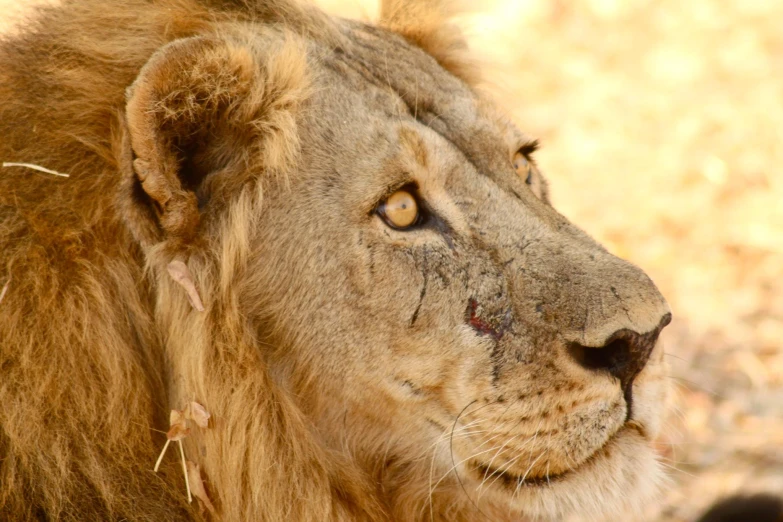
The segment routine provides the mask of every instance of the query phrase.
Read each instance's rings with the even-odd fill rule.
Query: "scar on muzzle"
[[[507,309],[499,313],[487,314],[485,309],[474,298],[470,298],[466,307],[465,318],[467,324],[468,324],[481,335],[488,335],[497,341],[500,340],[512,324],[512,319],[511,310]]]

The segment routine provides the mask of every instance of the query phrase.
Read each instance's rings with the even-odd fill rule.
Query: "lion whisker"
[[[508,462],[506,466],[493,472],[488,478],[492,478],[493,475],[496,475],[493,481],[487,485],[487,489],[497,482],[503,474],[507,472],[510,468],[512,466],[522,457],[524,453],[520,452],[519,454]],[[482,488],[484,484],[483,480],[478,489]]]
[[[683,378],[677,376],[669,375],[668,378],[677,381],[682,381],[675,383],[687,389],[691,389],[695,388],[697,390],[706,392],[710,394],[719,399],[726,399],[725,395],[719,393],[710,388],[704,386],[694,381]]]
[[[496,446],[480,452],[475,453],[456,463],[452,461],[453,465],[441,476],[435,484],[430,487],[430,494],[432,494],[439,484],[462,464],[478,456],[488,452],[496,450],[498,446]]]
[[[458,462],[454,463],[450,469],[434,484],[433,489],[437,487],[451,472],[458,468],[458,466],[480,455],[496,450],[497,447],[493,447],[486,450],[479,452],[474,453],[468,457]]]
[[[477,504],[471,497],[468,493],[457,470],[456,469],[456,465],[454,465],[453,438],[450,441],[449,451],[450,453],[452,463],[454,466],[455,475],[460,486],[463,492],[468,499],[474,506],[479,513],[489,520],[489,518],[480,508]],[[452,427],[452,433],[458,422],[459,418],[470,405],[470,404],[463,409],[457,417]]]
[[[493,474],[497,474],[497,476],[490,486],[504,473],[524,454],[520,450],[520,454],[511,461],[505,468],[492,473]],[[523,448],[528,445],[534,445],[538,435],[543,419],[540,419],[539,423],[533,436],[524,442],[522,445]],[[486,471],[485,474],[485,478],[479,487],[479,490],[483,486],[486,480]],[[531,458],[533,449],[531,446],[530,452]],[[489,466],[491,466],[492,462],[491,460],[487,470],[489,470]],[[518,435],[511,439],[512,440],[518,436]]]
[[[547,483],[551,488],[550,476],[550,472],[549,474],[550,468],[550,462],[551,461],[547,460],[547,465],[546,476]]]
[[[479,487],[479,491],[487,479],[487,475],[495,459],[503,450],[506,446],[522,435],[521,433],[514,436],[505,442],[498,451],[489,462],[486,468],[482,482]],[[535,433],[533,437],[533,442],[534,442],[543,419],[541,419]],[[526,445],[531,440],[527,440],[523,445]],[[521,424],[522,421],[521,418],[517,425]]]
[[[518,493],[522,485],[525,482],[526,478],[533,467],[546,453],[545,450],[532,462],[521,479],[519,479],[513,495],[516,496]]]
[[[493,482],[488,486],[490,486],[496,482],[500,477],[504,473],[508,471],[508,469],[522,457],[523,453],[521,451],[520,454],[509,462],[505,467],[500,470],[500,472]],[[538,432],[537,430],[536,434],[532,438],[532,442],[530,439],[523,444],[523,447],[529,443],[534,443]],[[549,484],[549,467],[551,461],[547,460],[547,481]],[[548,436],[547,447],[549,449],[551,442],[551,431]]]
[[[682,357],[669,352],[665,352],[664,350],[664,355],[667,356],[675,358],[685,362],[689,362],[684,358]]]
[[[688,472],[685,471],[673,465],[669,464],[668,464],[662,460],[659,459],[659,464],[667,468],[685,475],[692,478],[697,478],[697,476]]]
[[[438,481],[434,486],[432,486],[436,452],[437,451],[432,451],[432,455],[430,463],[429,481],[430,487],[428,499],[429,503],[431,519],[434,517],[433,510],[432,498],[434,490],[445,476]],[[453,441],[454,437],[454,433],[456,430],[452,427],[451,433],[447,428],[444,432],[440,439],[435,442],[429,449],[432,449],[445,440]],[[459,428],[460,431],[477,425],[485,421],[482,419],[478,419]],[[469,413],[474,413],[490,405],[483,405],[475,409]],[[474,401],[464,408],[455,420],[455,424],[466,408],[477,401]],[[487,430],[484,430],[476,433],[482,433]],[[449,470],[446,475],[452,471]],[[461,435],[456,438],[460,438]]]
[[[428,447],[422,454],[419,458],[423,458],[429,455],[435,455],[435,451],[431,451],[438,445],[448,441],[450,437],[441,437]],[[477,430],[471,431],[462,432],[454,436],[454,439],[461,439],[468,438],[475,435],[485,433],[489,430]]]

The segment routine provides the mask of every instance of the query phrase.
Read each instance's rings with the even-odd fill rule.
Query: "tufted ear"
[[[454,75],[473,85],[479,82],[479,71],[476,63],[470,58],[465,39],[461,31],[451,20],[459,11],[456,0],[381,0],[380,25],[399,34],[434,57],[439,64]]]
[[[126,222],[136,238],[145,248],[164,243],[170,258],[196,243],[202,219],[200,207],[205,207],[212,193],[220,188],[226,191],[243,180],[237,178],[272,170],[281,171],[294,159],[298,144],[294,113],[306,92],[305,53],[299,40],[277,33],[271,36],[255,35],[243,42],[214,37],[194,37],[175,41],[164,46],[150,58],[127,93],[121,166],[124,176],[121,200]]]

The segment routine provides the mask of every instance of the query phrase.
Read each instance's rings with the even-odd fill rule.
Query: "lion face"
[[[545,183],[531,156],[534,146],[491,105],[417,49],[380,30],[355,25],[346,30],[355,44],[350,52],[321,56],[317,73],[328,87],[313,93],[308,114],[299,125],[303,151],[288,185],[266,194],[264,224],[255,244],[255,276],[264,282],[254,301],[271,304],[255,314],[270,364],[333,446],[360,456],[375,468],[385,459],[426,473],[431,493],[462,484],[473,501],[539,516],[560,516],[573,510],[604,512],[632,507],[653,491],[660,475],[650,446],[667,392],[658,334],[671,318],[667,304],[643,271],[615,257],[556,212],[548,202]]]
[[[153,263],[189,253],[196,277],[185,286],[196,309],[203,309],[196,287],[201,286],[211,324],[194,318],[161,279],[164,331],[204,330],[173,352],[174,375],[190,375],[190,385],[207,397],[231,397],[211,390],[202,377],[205,367],[191,352],[236,366],[242,378],[261,367],[299,408],[325,447],[355,463],[380,486],[397,519],[423,517],[428,505],[463,502],[501,517],[518,515],[555,519],[572,512],[599,514],[637,508],[654,493],[661,474],[651,447],[666,395],[662,352],[656,338],[671,316],[665,300],[643,271],[613,256],[551,208],[545,181],[531,157],[536,146],[502,116],[502,111],[443,68],[427,53],[386,30],[338,21],[339,36],[329,45],[304,44],[272,29],[232,37],[187,39],[172,43],[148,62],[128,95],[128,222]],[[232,363],[203,340],[211,335],[206,325],[238,333],[249,322],[251,332],[236,342],[252,340],[261,364],[246,355]],[[284,183],[266,174],[296,160]],[[210,265],[198,246],[219,254],[220,262]],[[263,165],[234,159],[264,156]],[[315,88],[300,87],[308,75]],[[231,308],[235,323],[224,324]]]

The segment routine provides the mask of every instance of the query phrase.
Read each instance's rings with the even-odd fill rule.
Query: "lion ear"
[[[278,38],[266,38],[261,49],[221,38],[195,37],[178,40],[164,46],[149,59],[128,91],[124,122],[124,143],[121,164],[125,179],[124,206],[125,219],[137,239],[144,247],[162,242],[179,249],[194,241],[199,231],[200,209],[222,178],[274,169],[281,170],[297,149],[295,119],[291,113],[304,94],[305,72],[305,56],[300,44],[282,36]],[[226,181],[221,181],[228,186],[236,186]]]
[[[453,17],[459,13],[460,9],[459,3],[454,0],[382,0],[381,4],[379,25],[399,34],[411,43],[419,47],[435,58],[443,68],[472,85],[478,84],[480,78],[478,65],[469,55],[466,41],[462,32],[452,21]]]

